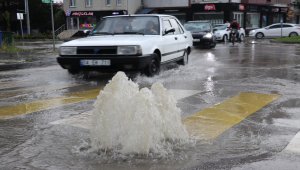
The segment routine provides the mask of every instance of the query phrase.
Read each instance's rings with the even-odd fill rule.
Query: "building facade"
[[[149,9],[149,13],[163,13],[175,15],[177,17],[183,22],[194,20],[208,20],[215,24],[223,23],[227,21],[231,21],[233,18],[237,19],[241,26],[248,30],[269,25],[273,23],[281,22],[285,22],[288,11],[288,5],[290,4],[290,0],[144,0],[144,8]]]
[[[95,24],[99,21],[101,17],[109,15],[131,14],[138,13],[142,14],[151,13],[168,14],[176,16],[182,23],[192,20],[208,20],[215,24],[224,23],[228,20],[230,22],[233,18],[237,19],[241,26],[248,30],[266,26],[275,23],[282,22],[286,22],[288,17],[288,12],[291,12],[289,5],[291,4],[290,0],[64,0],[64,8],[67,18],[67,25],[68,29],[88,29],[93,28]]]
[[[67,20],[67,29],[80,29],[78,30],[90,29],[94,27],[95,25],[102,17],[106,16],[115,15],[130,14],[134,14],[141,6],[141,0],[64,0],[64,10],[66,14]]]

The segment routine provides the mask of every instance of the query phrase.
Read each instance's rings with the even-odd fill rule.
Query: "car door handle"
[[[176,40],[179,38],[175,37],[175,41]]]

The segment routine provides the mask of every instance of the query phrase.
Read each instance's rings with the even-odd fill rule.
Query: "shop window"
[[[92,0],[85,0],[85,6],[88,7],[92,7]]]
[[[234,17],[240,25],[242,28],[244,24],[243,20],[244,21],[243,17],[244,19],[244,14],[242,13],[234,13]]]
[[[111,0],[106,0],[105,3],[106,1],[106,6],[111,6]]]
[[[116,4],[117,6],[121,6],[122,4],[122,0],[116,0]]]
[[[224,17],[224,13],[213,13],[209,12],[211,13],[195,13],[193,17],[193,20],[206,21],[210,21],[213,25],[218,24],[223,24]]]
[[[283,22],[283,14],[278,13],[274,13],[276,14],[273,14],[273,23],[278,23]]]
[[[76,0],[70,0],[70,7],[75,7],[76,5]]]
[[[247,13],[246,20],[246,28],[259,28],[259,26],[260,14],[258,13]]]

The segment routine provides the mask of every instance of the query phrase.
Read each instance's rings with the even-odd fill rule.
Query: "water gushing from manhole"
[[[188,140],[188,134],[184,126],[181,121],[181,111],[176,105],[176,101],[172,95],[164,88],[162,84],[158,83],[153,84],[151,89],[145,88],[139,89],[139,85],[128,79],[128,77],[122,72],[118,72],[99,94],[94,105],[91,132],[91,144],[93,150],[111,151],[124,154],[145,154],[154,153],[162,155],[167,154],[176,143],[181,143]]]

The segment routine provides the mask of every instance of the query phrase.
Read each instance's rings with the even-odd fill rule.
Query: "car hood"
[[[160,36],[156,35],[105,35],[103,36],[91,36],[74,40],[64,43],[61,46],[107,46],[127,45],[141,45],[146,42],[148,42],[148,43],[156,39]]]
[[[226,30],[218,30],[214,32],[215,34],[220,33],[221,34],[227,32]]]

